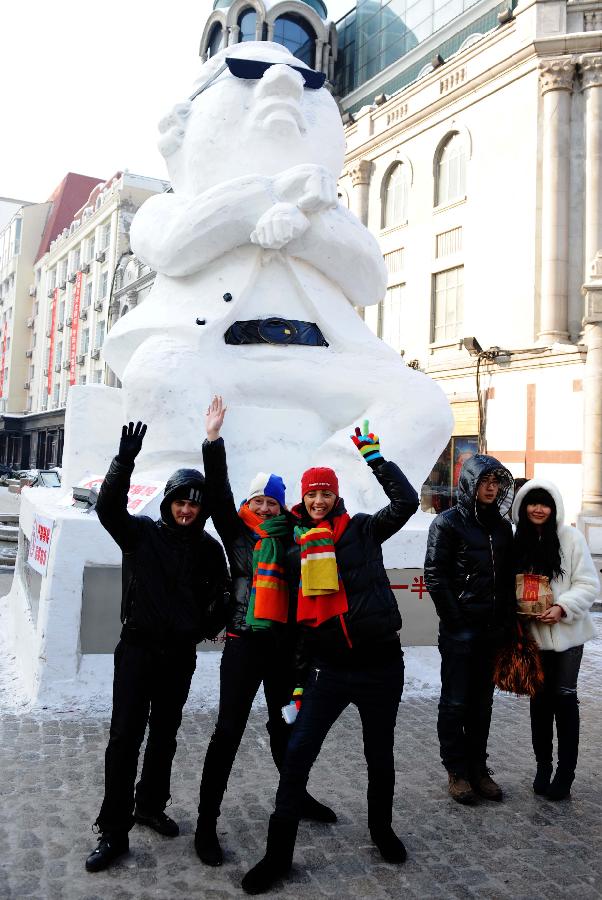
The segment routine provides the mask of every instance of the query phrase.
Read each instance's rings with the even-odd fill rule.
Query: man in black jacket
[[[442,762],[448,773],[450,796],[459,803],[475,803],[477,793],[491,800],[502,801],[502,791],[491,777],[486,765],[493,696],[493,668],[496,649],[511,627],[515,617],[514,577],[511,557],[512,537],[511,524],[503,517],[513,498],[513,480],[511,474],[493,456],[475,455],[465,462],[460,473],[456,506],[438,515],[430,526],[424,570],[426,583],[440,619],[439,638],[442,683],[438,720],[438,732]]]
[[[170,796],[171,767],[176,748],[176,737],[196,664],[196,645],[202,638],[215,636],[225,624],[224,593],[227,587],[227,569],[222,547],[202,529],[208,515],[202,507],[204,476],[194,469],[177,469],[166,483],[160,521],[127,513],[127,497],[135,458],[140,451],[146,428],[141,422],[124,426],[118,454],[112,462],[100,490],[96,509],[101,522],[123,551],[121,620],[123,627],[115,653],[112,715],[109,741],[105,756],[105,795],[96,823],[100,833],[98,846],[86,859],[86,870],[97,873],[129,849],[128,833],[135,821],[171,838],[179,833],[178,825],[163,812]],[[148,724],[149,732],[140,779],[134,791],[139,751]]]

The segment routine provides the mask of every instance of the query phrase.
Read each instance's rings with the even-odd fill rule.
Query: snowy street
[[[496,696],[490,744],[490,764],[507,795],[503,805],[481,801],[476,808],[459,807],[447,796],[445,774],[439,762],[436,734],[437,692],[437,651],[433,648],[414,648],[406,652],[407,687],[398,717],[396,754],[397,786],[394,824],[408,848],[408,862],[400,868],[383,863],[369,840],[366,822],[365,773],[358,715],[349,708],[331,732],[311,776],[311,791],[338,811],[339,822],[333,826],[301,823],[292,878],[272,895],[281,898],[464,898],[593,898],[602,896],[602,840],[598,821],[602,797],[600,678],[602,671],[602,614],[596,616],[600,637],[586,646],[579,684],[582,720],[581,753],[572,799],[555,804],[534,796],[530,787],[534,769],[530,743],[528,701],[504,695]],[[99,696],[90,704],[74,700],[70,709],[28,712],[24,705],[6,642],[0,648],[0,764],[4,814],[0,826],[0,898],[48,900],[172,900],[179,897],[221,898],[243,896],[239,886],[242,875],[261,855],[275,790],[275,770],[270,758],[261,702],[252,714],[230,782],[218,828],[227,857],[221,870],[204,868],[194,854],[193,841],[199,776],[215,713],[218,654],[200,654],[197,677],[185,713],[174,767],[172,816],[180,823],[181,836],[170,841],[136,825],[130,836],[131,853],[106,872],[92,876],[84,871],[84,859],[96,841],[91,829],[102,795],[104,753],[109,723],[109,698]],[[0,602],[0,635],[6,635],[5,602]]]

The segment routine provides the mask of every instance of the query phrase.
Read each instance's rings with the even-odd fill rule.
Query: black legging
[[[558,766],[568,773],[574,773],[577,763],[579,739],[579,711],[577,693],[577,681],[583,653],[583,644],[561,652],[551,651],[539,651],[544,671],[544,685],[542,690],[531,699],[530,708],[532,739],[533,747],[537,763],[541,765],[551,765],[553,758],[553,726],[555,718],[558,743]]]
[[[248,720],[253,701],[263,680],[268,712],[267,728],[270,738],[270,747],[275,764],[280,771],[291,728],[282,719],[281,708],[290,701],[294,684],[294,673],[292,665],[292,653],[286,644],[270,630],[245,633],[239,636],[228,636],[222,656],[220,671],[220,697],[217,723],[206,753],[199,794],[199,819],[207,822],[219,817],[221,803],[232,767]]]

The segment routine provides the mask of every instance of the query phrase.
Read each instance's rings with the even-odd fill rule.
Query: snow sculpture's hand
[[[306,216],[292,203],[277,203],[260,217],[255,228],[250,237],[251,241],[265,249],[280,249],[306,231],[310,223]]]
[[[351,439],[365,460],[369,464],[379,463],[383,458],[380,449],[380,444],[378,436],[369,431],[369,424],[368,420],[364,420],[362,428],[356,427],[354,435],[351,435]]]
[[[118,456],[119,461],[125,463],[133,463],[141,449],[143,440],[148,427],[139,420],[134,427],[134,422],[130,422],[128,426],[124,425],[122,428],[122,434],[119,447]]]
[[[338,202],[337,187],[335,179],[324,167],[309,164],[296,166],[279,175],[274,181],[274,188],[279,197],[284,201],[292,202],[305,213],[314,213],[336,207]]]
[[[218,439],[223,422],[227,407],[223,404],[223,400],[221,396],[216,395],[212,400],[207,410],[205,418],[206,431],[208,440],[212,442]]]

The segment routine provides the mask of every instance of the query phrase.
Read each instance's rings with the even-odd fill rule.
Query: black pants
[[[162,811],[169,800],[171,769],[177,745],[176,739],[196,662],[196,646],[192,644],[163,650],[131,645],[121,640],[116,648],[114,658],[113,707],[109,740],[105,755],[105,795],[96,824],[103,833],[127,832],[133,825],[134,804],[149,815]],[[148,737],[140,779],[134,792],[139,754],[148,723]]]
[[[329,730],[347,706],[352,703],[357,707],[362,724],[363,744],[368,773],[368,819],[370,824],[391,824],[395,777],[393,749],[395,724],[404,681],[403,654],[400,647],[394,657],[381,664],[376,664],[360,669],[341,669],[323,664],[317,668],[312,668],[303,696],[303,702],[288,745],[276,798],[275,816],[279,818],[298,819],[310,772]]]
[[[262,682],[268,709],[268,730],[272,755],[276,766],[280,769],[291,729],[282,719],[281,708],[291,700],[294,682],[292,647],[268,630],[245,633],[237,637],[228,635],[222,657],[220,671],[220,697],[217,723],[206,753],[199,794],[199,820],[209,823],[217,818],[233,764],[246,726],[253,702]]]
[[[531,699],[530,706],[532,741],[537,764],[551,765],[553,758],[553,726],[556,719],[559,768],[569,774],[574,773],[577,762],[579,738],[579,711],[577,693],[577,681],[583,653],[583,644],[561,652],[549,651],[541,651],[540,655],[544,671],[544,685],[542,690]]]
[[[491,720],[494,688],[493,679],[494,658],[497,645],[486,633],[464,632],[456,633],[439,631],[439,649],[441,656],[441,692],[437,724],[441,758],[444,766],[448,771],[466,777],[472,772],[481,770],[486,766],[488,738]]]

